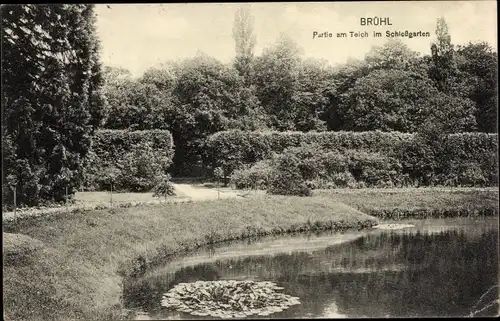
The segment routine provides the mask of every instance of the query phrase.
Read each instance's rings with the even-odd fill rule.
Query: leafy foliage
[[[144,131],[106,130],[101,130],[96,132],[93,142],[91,151],[86,159],[84,188],[94,190],[106,190],[110,188],[112,182],[114,190],[141,191],[148,191],[165,180],[165,176],[171,163],[174,152],[173,140],[170,132],[158,130]]]
[[[464,46],[459,46],[457,51],[458,67],[462,73],[464,81],[470,89],[468,98],[475,102],[477,107],[476,118],[478,126],[478,130],[484,132],[497,132],[498,84],[498,57],[489,44],[483,42],[481,43],[470,43]]]
[[[233,64],[226,65],[200,52],[195,57],[177,61],[169,61],[149,69],[136,80],[125,70],[109,67],[106,72],[106,94],[110,103],[106,128],[139,130],[162,129],[171,131],[176,147],[171,173],[180,176],[211,176],[215,167],[223,166],[225,179],[236,169],[265,158],[272,151],[280,152],[287,147],[300,145],[294,136],[281,138],[275,142],[266,141],[256,142],[261,137],[239,137],[234,141],[213,141],[211,134],[232,130],[255,131],[335,131],[339,132],[362,131],[381,131],[414,134],[424,127],[437,126],[447,133],[474,132],[496,132],[496,80],[497,58],[491,47],[484,43],[455,46],[452,42],[444,19],[438,19],[436,30],[437,38],[429,53],[423,56],[412,50],[401,41],[392,39],[380,46],[373,47],[362,60],[351,60],[340,66],[329,66],[324,60],[304,59],[302,50],[287,34],[282,34],[258,56],[254,56],[253,18],[249,7],[242,7],[236,11],[233,27],[236,55]],[[351,141],[351,137],[340,141],[327,139],[327,145],[333,148]],[[378,152],[378,143],[367,142],[371,151]],[[360,135],[380,137],[379,133]],[[388,143],[392,151],[397,148]],[[354,142],[353,149],[359,149]]]
[[[268,186],[272,168],[271,163],[268,159],[257,162],[257,163],[247,168],[244,168],[236,170],[231,174],[230,180],[230,184],[235,187],[239,189],[266,189]]]
[[[288,154],[282,154],[277,157],[275,167],[271,174],[269,181],[269,186],[267,190],[269,194],[287,195],[308,196],[312,196],[312,191],[307,185],[298,168],[299,160],[296,156]]]
[[[34,206],[47,201],[62,201],[65,197],[65,188],[68,187],[71,195],[81,180],[83,160],[89,149],[93,131],[101,124],[104,113],[105,101],[101,88],[103,80],[98,55],[99,44],[95,34],[95,20],[93,5],[80,4],[26,5],[3,5],[2,10],[2,87],[3,91],[2,104],[4,112],[2,124],[2,139],[6,174],[15,177],[17,181],[17,204]],[[10,189],[5,189],[4,202],[12,204],[13,194]],[[6,188],[6,182],[4,178],[1,185]]]
[[[352,149],[361,150],[365,150],[373,152],[389,152],[400,147],[402,143],[412,136],[411,134],[392,132],[382,132],[378,131],[368,132],[287,132],[267,131],[265,132],[232,130],[215,133],[207,138],[207,147],[211,156],[211,161],[217,166],[221,166],[229,176],[236,169],[242,168],[246,164],[252,164],[260,160],[266,159],[273,153],[280,153],[284,150],[289,147],[299,146],[304,143],[315,143],[326,149],[333,151],[340,151]]]
[[[171,196],[175,195],[175,189],[171,182],[170,181],[171,178],[169,174],[165,174],[167,175],[160,176],[160,178],[155,180],[158,182],[154,187],[153,190],[153,196],[155,197],[159,197],[163,196],[164,197]]]
[[[419,128],[430,120],[446,123],[449,130],[454,132],[471,131],[475,128],[475,107],[473,102],[466,98],[452,97],[438,91],[429,80],[416,73],[398,70],[390,70],[381,69],[372,72],[366,76],[357,80],[352,88],[345,93],[345,101],[343,114],[346,125],[354,130],[373,130],[378,129],[385,131],[416,132]]]
[[[236,13],[232,32],[235,43],[236,55],[234,63],[234,68],[238,71],[239,75],[243,77],[246,82],[250,81],[252,71],[253,55],[253,51],[255,44],[255,35],[253,35],[253,19],[249,7],[245,6],[238,9]]]
[[[353,186],[352,181],[363,181],[366,186],[441,185],[469,185],[471,179],[481,185],[490,186],[498,184],[498,163],[497,148],[498,134],[470,133],[451,134],[441,127],[425,124],[425,130],[415,134],[392,132],[257,132],[234,131],[220,132],[209,137],[207,143],[213,158],[214,163],[223,168],[229,177],[233,172],[232,181],[240,186],[254,186],[255,182],[249,178],[252,174],[258,180],[263,180],[262,160],[271,159],[273,154],[280,154],[286,151],[297,157],[295,166],[305,180],[325,179],[328,183],[333,176],[345,181],[344,187]],[[248,167],[259,163],[257,168]],[[306,148],[300,147],[305,144]]]

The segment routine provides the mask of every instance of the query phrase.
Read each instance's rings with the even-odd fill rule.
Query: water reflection
[[[285,288],[285,293],[300,297],[302,304],[269,316],[280,318],[325,317],[329,318],[358,317],[467,316],[471,308],[491,286],[498,283],[498,227],[490,220],[471,224],[450,224],[445,228],[437,228],[428,222],[413,229],[394,231],[376,231],[362,234],[343,243],[338,243],[321,248],[309,249],[264,255],[242,256],[224,256],[217,258],[217,248],[209,249],[212,260],[169,270],[160,268],[161,273],[152,273],[141,281],[125,281],[123,297],[126,307],[146,311],[152,319],[182,318],[198,319],[194,316],[167,311],[159,305],[163,294],[176,284],[182,282],[193,282],[198,280],[247,279],[276,281]],[[300,242],[312,242],[320,236],[312,236],[309,241],[304,237]],[[246,253],[242,246],[240,255]],[[498,288],[492,297],[498,296]],[[275,240],[275,245],[283,240]],[[497,312],[489,310],[489,314]]]

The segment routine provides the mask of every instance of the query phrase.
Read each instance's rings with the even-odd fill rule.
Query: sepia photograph
[[[421,1],[241,2],[52,4],[1,4],[2,223],[3,317],[6,321],[293,319],[402,318],[457,318],[494,317],[500,316],[497,2],[492,0],[448,1]]]

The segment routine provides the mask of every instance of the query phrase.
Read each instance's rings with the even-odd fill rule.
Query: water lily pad
[[[271,314],[280,312],[292,305],[300,304],[299,298],[290,296],[278,291],[284,290],[284,288],[271,281],[259,282],[251,280],[244,281],[225,280],[221,281],[197,281],[193,283],[179,283],[162,296],[161,305],[182,312],[190,313],[196,316],[210,316],[223,319],[236,318],[244,318],[248,316],[255,315],[267,316]]]

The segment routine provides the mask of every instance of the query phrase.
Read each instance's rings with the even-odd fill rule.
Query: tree
[[[302,131],[317,130],[326,130],[327,128],[325,120],[328,104],[330,97],[336,94],[335,88],[335,84],[332,77],[333,72],[327,65],[325,61],[312,59],[308,59],[301,62],[298,67],[297,86],[296,90],[292,98],[292,104],[296,110],[295,123],[295,128]]]
[[[100,66],[98,59],[98,43],[95,34],[93,5],[56,5],[8,5],[2,7],[2,48],[3,52],[2,83],[3,92],[2,99],[3,110],[2,135],[3,143],[7,145],[4,166],[7,175],[11,175],[17,178],[17,204],[36,205],[44,201],[63,201],[65,197],[65,188],[69,187],[71,195],[81,178],[84,157],[88,151],[92,134],[95,129],[103,120],[105,101],[101,91],[102,82]],[[4,199],[10,203],[13,196],[7,192]]]
[[[455,58],[455,52],[445,19],[441,17],[437,19],[437,24],[436,31],[437,41],[431,45],[432,64],[429,73],[430,77],[434,80],[435,84],[439,91],[451,94],[459,95],[463,92],[456,85],[459,78]]]
[[[365,58],[366,66],[369,71],[380,69],[395,69],[411,71],[418,71],[425,66],[419,62],[419,54],[411,49],[399,39],[391,39],[384,44],[385,45],[372,47],[372,49],[366,54]]]
[[[109,109],[105,126],[106,128],[115,129],[130,129],[134,130],[155,129],[169,129],[168,123],[165,120],[169,110],[172,106],[171,88],[174,80],[168,79],[160,71],[153,69],[149,69],[143,76],[135,80],[127,69],[107,66],[105,70],[105,92],[109,105]]]
[[[104,83],[103,90],[108,103],[108,111],[104,126],[105,128],[116,129],[121,129],[128,128],[131,124],[127,113],[129,94],[135,84],[130,71],[123,68],[105,66],[103,72]]]
[[[146,70],[143,75],[139,78],[139,82],[143,83],[152,84],[156,86],[156,88],[166,94],[171,92],[174,87],[177,75],[175,73],[174,65],[168,66],[164,65],[157,67],[152,67]]]
[[[354,84],[356,80],[368,74],[369,70],[365,61],[363,60],[350,59],[344,64],[333,68],[332,72],[333,84],[335,91],[330,91],[328,104],[326,108],[325,117],[327,125],[329,130],[338,131],[347,129],[346,126],[344,111],[347,109],[343,107],[347,104],[345,94]]]
[[[239,8],[236,13],[232,32],[234,41],[235,39],[236,55],[234,65],[239,74],[246,81],[250,80],[251,67],[253,56],[253,51],[255,44],[255,35],[253,35],[253,18],[249,6]]]
[[[255,73],[253,81],[257,89],[257,94],[262,106],[269,118],[268,125],[279,130],[291,130],[295,129],[296,110],[294,110],[293,99],[298,87],[298,79],[301,49],[297,45],[288,35],[281,34],[274,45],[268,48],[265,48],[263,54],[255,61]]]
[[[475,110],[474,103],[468,99],[464,99],[460,97],[452,97],[438,91],[429,79],[422,79],[420,75],[410,71],[381,69],[372,72],[366,76],[357,80],[353,87],[344,94],[344,104],[341,111],[344,116],[345,125],[347,129],[361,131],[379,129],[385,131],[415,132],[424,124],[429,121],[437,122],[444,126],[452,132],[473,130],[475,125],[474,114]]]
[[[462,79],[471,88],[468,97],[476,103],[477,109],[476,119],[478,126],[478,130],[484,132],[497,132],[497,99],[498,92],[497,88],[498,80],[498,59],[497,55],[489,44],[484,41],[479,43],[471,43],[459,47],[457,51],[458,67],[464,76]]]
[[[258,127],[261,116],[260,107],[253,88],[245,86],[243,78],[238,75],[237,71],[226,66],[218,61],[203,54],[199,54],[196,58],[187,59],[180,64],[176,73],[177,77],[172,93],[176,108],[171,109],[168,117],[175,143],[176,149],[174,160],[175,171],[188,171],[192,173],[193,168],[201,165],[208,156],[203,148],[205,137],[218,131],[233,128],[247,128]]]

